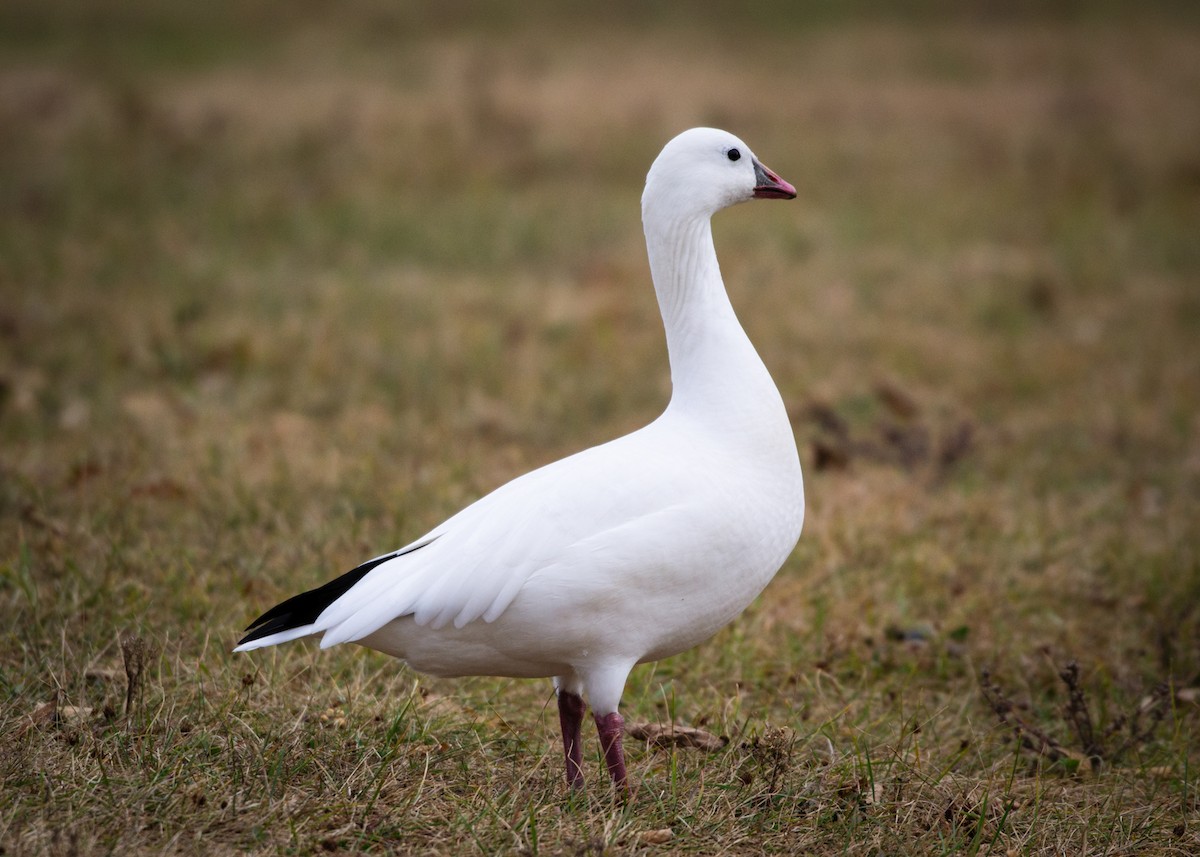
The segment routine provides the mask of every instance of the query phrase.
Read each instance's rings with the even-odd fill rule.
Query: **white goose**
[[[254,649],[320,633],[322,648],[350,641],[399,658],[416,670],[440,676],[554,677],[569,781],[571,787],[582,787],[581,722],[588,697],[608,769],[618,789],[628,790],[618,703],[633,666],[673,655],[703,642],[744,610],[774,576],[799,539],[804,511],[802,476],[795,442],[780,394],[736,317],[721,279],[709,222],[716,210],[756,198],[796,198],[795,188],[762,165],[743,141],[724,131],[697,127],[667,143],[648,173],[641,205],[650,266],[667,337],[673,393],[664,414],[638,431],[532,471],[496,489],[409,545],[375,558],[327,584],[284,601],[255,620],[235,651]]]

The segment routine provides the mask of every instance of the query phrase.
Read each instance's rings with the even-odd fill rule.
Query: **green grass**
[[[1196,687],[1200,686],[1200,363],[1200,35],[1192,11],[1163,3],[1146,16],[1109,5],[992,17],[983,6],[947,15],[939,4],[770,7],[698,20],[660,4],[631,4],[597,23],[583,6],[384,6],[362,0],[331,16],[319,6],[132,4],[84,14],[62,4],[9,4],[0,15],[0,609],[0,854],[880,854],[1189,854],[1200,848]],[[622,706],[628,720],[691,725],[730,739],[718,752],[629,746],[636,798],[615,802],[590,735],[587,795],[566,793],[548,682],[420,678],[375,653],[300,643],[247,656],[229,653],[244,624],[274,602],[417,535],[510,476],[653,419],[668,395],[665,347],[644,261],[637,205],[646,168],[666,138],[700,122],[729,127],[801,191],[797,203],[748,205],[718,216],[717,243],[733,302],[789,403],[806,469],[809,512],[800,546],[763,597],[708,645],[633,673]],[[1093,735],[1090,744],[1062,670],[1074,660]],[[144,640],[144,668],[127,675],[121,640]]]

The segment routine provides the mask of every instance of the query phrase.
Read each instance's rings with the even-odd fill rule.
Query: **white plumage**
[[[773,577],[799,538],[804,510],[801,470],[793,436],[780,394],[732,311],[721,277],[711,236],[710,216],[723,207],[757,197],[793,198],[795,189],[761,165],[742,141],[724,131],[700,128],[684,132],[667,144],[648,174],[641,205],[651,269],[667,337],[673,391],[667,410],[646,428],[527,473],[472,504],[405,548],[377,558],[325,586],[288,600],[257,619],[236,652],[321,633],[321,647],[352,641],[400,658],[416,670],[442,676],[483,675],[554,678],[558,689],[569,782],[582,785],[578,727],[586,694],[594,712],[610,771],[619,786],[626,785],[617,708],[627,676],[635,664],[676,654],[704,641],[741,612]]]

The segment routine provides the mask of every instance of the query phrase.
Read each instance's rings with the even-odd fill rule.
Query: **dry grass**
[[[1197,720],[1200,632],[1200,35],[1191,12],[946,19],[918,3],[913,18],[825,9],[815,24],[783,6],[748,22],[726,14],[707,23],[632,6],[602,23],[545,5],[531,15],[438,4],[399,11],[362,0],[335,17],[307,7],[282,23],[273,7],[130,6],[86,19],[66,6],[10,4],[0,16],[0,258],[0,607],[10,629],[0,640],[0,854],[182,853],[869,854],[883,853],[1192,854],[1200,847]],[[807,470],[810,512],[801,546],[760,601],[708,646],[634,673],[623,707],[631,720],[692,726],[729,739],[720,749],[632,747],[637,799],[614,803],[593,750],[587,796],[565,793],[548,684],[499,680],[427,681],[374,654],[302,645],[235,658],[228,649],[258,609],[416,534],[508,477],[651,419],[666,400],[665,348],[643,260],[637,201],[646,166],[671,133],[698,122],[730,127],[802,191],[800,203],[747,206],[719,217],[718,246],[735,305],[792,407]]]

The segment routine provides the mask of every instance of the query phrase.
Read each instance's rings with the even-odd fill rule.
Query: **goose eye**
[[[736,148],[732,148],[726,153],[730,161],[737,161],[740,159],[741,155],[740,151]]]

